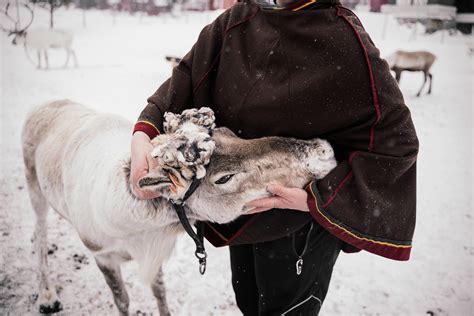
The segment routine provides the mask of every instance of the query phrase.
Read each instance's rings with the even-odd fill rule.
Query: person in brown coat
[[[282,136],[303,139],[326,138],[334,147],[339,165],[322,180],[310,182],[305,188],[268,187],[274,197],[249,202],[252,212],[227,225],[205,224],[205,237],[216,246],[230,246],[232,281],[238,306],[244,315],[310,315],[317,314],[326,295],[334,264],[341,249],[346,252],[367,251],[393,260],[409,260],[415,224],[416,204],[416,162],[418,142],[409,111],[387,65],[355,14],[334,0],[282,0],[276,5],[257,3],[237,3],[202,30],[196,43],[175,69],[172,75],[149,99],[135,126],[132,147],[131,183],[133,192],[140,198],[155,198],[157,193],[140,190],[137,182],[155,165],[150,155],[151,147],[150,140],[162,131],[162,116],[167,111],[178,112],[191,107],[210,106],[215,112],[217,126],[227,126],[241,138],[254,138],[266,136]]]

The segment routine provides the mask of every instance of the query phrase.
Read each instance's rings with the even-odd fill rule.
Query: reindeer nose
[[[188,148],[184,154],[185,160],[188,162],[193,162],[197,160],[198,156],[198,151],[193,148]]]
[[[189,162],[193,162],[197,161],[200,155],[199,152],[198,148],[196,143],[195,142],[188,146],[183,153],[183,155],[186,161]]]

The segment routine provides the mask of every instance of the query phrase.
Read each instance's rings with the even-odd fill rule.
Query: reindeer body
[[[132,124],[117,116],[101,114],[66,100],[48,103],[33,111],[25,123],[22,135],[23,151],[26,178],[31,202],[36,214],[35,247],[39,262],[39,303],[41,312],[56,312],[62,309],[55,288],[48,278],[46,231],[46,217],[49,206],[69,221],[76,230],[84,244],[92,251],[97,263],[113,293],[114,299],[121,315],[128,315],[129,299],[120,274],[120,263],[129,260],[137,260],[141,278],[151,284],[161,315],[169,315],[162,278],[161,264],[171,253],[178,235],[183,230],[168,198],[178,199],[183,196],[191,184],[191,176],[174,170],[174,163],[170,157],[176,157],[186,164],[193,160],[206,163],[208,155],[212,154],[211,164],[200,185],[187,202],[187,215],[192,220],[206,220],[221,223],[229,222],[246,212],[245,204],[252,199],[269,196],[266,186],[272,182],[301,187],[312,178],[320,178],[327,174],[336,164],[331,146],[327,142],[318,139],[307,141],[274,137],[251,140],[240,139],[226,129],[215,129],[212,141],[209,134],[202,133],[203,127],[191,128],[188,123],[171,130],[168,123],[169,134],[160,135],[152,141],[156,147],[153,153],[162,164],[157,169],[151,170],[141,185],[161,191],[163,197],[149,201],[139,200],[131,193],[129,182],[130,147]],[[180,185],[178,190],[170,190],[170,171],[175,173],[174,181]],[[156,150],[161,145],[163,150],[177,153],[170,156]],[[213,125],[213,121],[203,120],[196,123]],[[168,114],[168,122],[175,122]],[[199,174],[202,170],[197,168],[194,173]],[[182,140],[189,143],[184,147]]]
[[[152,284],[162,315],[168,315],[160,272],[161,263],[171,254],[177,235],[181,229],[169,203],[163,200],[145,201],[136,199],[129,190],[126,168],[130,155],[131,123],[120,118],[107,115],[100,115],[82,106],[66,101],[57,101],[49,104],[33,112],[26,121],[22,136],[26,177],[32,204],[37,216],[37,222],[35,232],[35,247],[40,263],[40,281],[39,296],[40,312],[55,312],[61,308],[54,286],[49,280],[47,268],[46,229],[46,214],[49,206],[69,221],[76,230],[84,243],[93,253],[99,267],[103,272],[109,285],[114,291],[114,299],[122,315],[128,311],[128,297],[121,280],[119,263],[133,259],[139,263],[141,278]]]
[[[403,71],[420,72],[424,72],[424,82],[416,96],[420,96],[421,93],[428,79],[429,79],[429,87],[428,94],[431,94],[432,84],[432,75],[430,70],[433,64],[436,59],[435,55],[431,53],[426,51],[422,51],[408,52],[399,50],[394,53],[386,58],[387,61],[391,70],[395,72],[397,82],[399,83],[401,78],[401,74]]]
[[[23,31],[15,34],[15,36],[12,42],[15,45],[24,45],[29,50],[37,50],[38,68],[41,68],[41,55],[44,55],[45,64],[45,68],[49,69],[48,49],[64,49],[67,55],[64,67],[67,67],[70,57],[72,56],[74,60],[74,65],[77,66],[77,59],[74,51],[72,48],[73,36],[70,32],[63,30],[59,30],[44,28],[38,28],[27,31]]]

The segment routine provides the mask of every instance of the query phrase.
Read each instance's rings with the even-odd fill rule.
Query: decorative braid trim
[[[394,242],[379,241],[372,238],[363,237],[337,223],[322,211],[318,204],[318,194],[313,191],[313,181],[306,188],[308,195],[308,204],[311,214],[317,222],[331,233],[340,239],[353,246],[384,257],[395,260],[405,261],[409,259],[412,246],[393,243]]]

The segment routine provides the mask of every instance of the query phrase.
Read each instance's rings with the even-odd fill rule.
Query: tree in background
[[[53,20],[54,10],[64,5],[68,5],[71,1],[72,0],[29,0],[33,3],[38,5],[39,6],[48,10],[50,14],[50,27],[53,28],[54,24]]]

